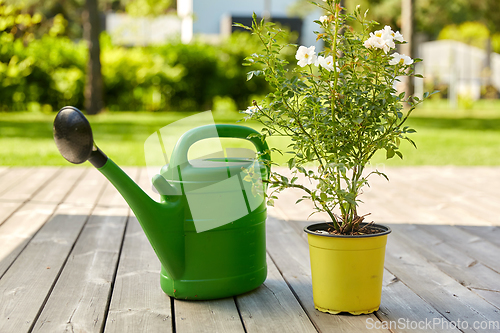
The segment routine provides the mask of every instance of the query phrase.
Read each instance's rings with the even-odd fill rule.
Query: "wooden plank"
[[[105,177],[97,170],[94,168],[89,168],[84,177],[80,180],[76,186],[65,199],[65,203],[76,205],[89,205],[94,206],[97,200],[102,193],[104,189],[104,184],[108,182]]]
[[[200,333],[223,332],[232,333],[245,332],[241,321],[233,298],[226,298],[217,300],[203,301],[195,301],[175,300],[174,304],[175,314],[175,320],[176,332],[183,333]]]
[[[56,176],[41,189],[32,197],[29,199],[33,202],[42,203],[58,203],[62,201],[68,193],[70,189],[82,179],[91,168],[80,168],[69,167],[58,170]]]
[[[500,182],[498,175],[499,168],[496,168],[496,174],[491,172],[494,169],[482,167],[465,167],[455,168],[428,168],[428,174],[432,173],[432,178],[425,181],[425,178],[420,181],[414,182],[421,187],[426,183],[438,185],[440,188],[439,195],[446,199],[441,201],[449,208],[448,212],[452,214],[454,209],[458,210],[458,213],[465,212],[470,224],[474,221],[478,221],[472,224],[484,225],[485,220],[500,222],[500,218],[496,212],[498,209],[498,201],[494,198],[500,198],[500,192],[498,189]],[[476,213],[478,206],[482,207],[480,215]]]
[[[404,239],[397,237],[396,231],[389,239],[386,255],[386,268],[417,294],[434,308],[444,317],[453,323],[466,322],[467,328],[462,327],[464,332],[476,332],[473,329],[474,322],[485,322],[498,320],[498,309],[441,271],[433,264],[428,262],[425,257],[420,254],[418,249],[412,248]]]
[[[0,277],[4,273],[34,235],[53,213],[58,202],[28,202],[5,221],[0,227],[0,241],[2,245],[0,248]],[[81,192],[81,189],[85,187],[86,182],[91,182],[97,174],[88,174],[74,187],[76,179],[69,181],[64,177],[60,178],[56,178],[49,184],[52,188],[56,188],[59,195],[51,198],[54,199],[63,199],[68,192]],[[81,200],[88,200],[87,205],[91,206],[96,199],[100,188],[88,197],[80,197]],[[104,185],[104,180],[101,180],[100,186]]]
[[[470,233],[478,236],[498,246],[500,246],[500,227],[498,226],[455,226],[466,231]]]
[[[375,175],[370,178],[371,187],[365,187],[364,192],[360,198],[364,202],[361,202],[358,210],[364,214],[371,213],[368,219],[377,223],[394,222],[410,222],[427,221],[433,218],[434,214],[422,214],[422,210],[416,209],[412,203],[408,199],[409,197],[400,184],[396,181],[388,182],[383,178]],[[286,220],[305,221],[312,223],[316,221],[324,221],[329,220],[328,215],[324,213],[308,216],[314,211],[312,203],[305,200],[298,204],[294,203],[303,195],[302,191],[293,189],[288,189],[278,195],[278,199],[275,203],[275,208],[273,211],[280,215],[274,215]],[[290,172],[285,168],[277,168],[279,172],[287,174]],[[396,171],[400,169],[389,169],[388,172]],[[388,203],[391,203],[390,208]],[[306,180],[299,180],[303,182]]]
[[[267,261],[268,267],[268,275],[266,280],[262,286],[251,292],[236,297],[236,301],[247,332],[295,332],[299,333],[306,332],[317,332],[315,328],[279,272],[272,260],[268,257]]]
[[[117,207],[113,208],[96,207],[78,239],[37,321],[32,332],[58,332],[62,331],[101,332],[107,309],[108,300],[119,255],[125,225],[127,218],[128,208]]]
[[[500,273],[500,247],[462,229],[452,226],[433,225],[428,227],[428,230],[433,234],[443,240],[448,244],[452,246],[457,250],[469,256]]]
[[[13,168],[9,168],[8,171],[3,174],[0,180],[0,195],[12,188],[16,187],[18,183],[24,180],[29,174],[33,172],[34,168],[26,168],[17,167]]]
[[[27,203],[15,213],[4,223],[0,227],[0,258],[0,276],[2,276],[33,236],[47,221],[52,215],[57,205],[51,205],[32,203]]]
[[[478,166],[480,167],[450,167],[430,168],[439,178],[448,180],[460,186],[467,188],[467,193],[471,194],[475,196],[478,194],[493,197],[500,197],[500,180],[499,173],[500,169],[498,166],[492,167]],[[458,182],[457,180],[462,180]]]
[[[436,265],[439,269],[455,279],[461,284],[467,287],[496,291],[500,291],[500,274],[491,269],[464,253],[460,250],[450,246],[448,240],[439,238],[433,233],[428,231],[429,227],[422,225],[391,225],[395,233],[395,237],[401,237],[406,242],[419,251],[430,262]]]
[[[364,187],[363,192],[359,198],[362,202],[359,203],[359,214],[362,215],[370,213],[370,215],[366,217],[366,221],[373,221],[377,223],[386,223],[390,222],[397,223],[408,223],[420,221],[427,221],[433,217],[433,215],[415,208],[415,204],[412,200],[411,192],[406,189],[399,179],[395,179],[394,175],[400,173],[407,174],[406,167],[398,168],[387,168],[382,165],[381,166],[373,167],[365,170],[365,175],[376,169],[384,173],[389,177],[390,181],[379,175],[373,174],[368,178],[370,187]]]
[[[31,329],[59,274],[75,241],[79,234],[92,209],[104,183],[104,179],[96,178],[97,173],[87,173],[77,185],[71,188],[71,193],[78,193],[78,195],[74,195],[70,203],[65,202],[59,206],[51,219],[47,222],[15,260],[0,281],[0,332],[26,332]],[[89,182],[97,186],[91,191],[85,191]],[[18,221],[15,214],[8,220]],[[48,207],[53,205],[32,203],[35,205],[41,205]],[[0,229],[5,228],[5,222]],[[71,194],[66,199],[71,198]]]
[[[497,202],[500,195],[494,186],[488,183],[495,173],[498,174],[498,168],[447,168],[425,167],[405,167],[403,168],[381,168],[391,178],[389,183],[382,177],[372,176],[370,180],[371,187],[364,188],[359,209],[361,213],[372,213],[368,218],[377,222],[443,224],[443,223],[484,225],[486,223],[500,225],[500,216]],[[286,191],[280,194],[279,199],[276,203],[277,210],[281,210],[289,220],[305,220],[312,210],[312,205],[302,203],[296,206],[294,202],[300,197],[301,191]],[[490,209],[486,209],[480,214],[474,215],[475,207],[486,205]],[[318,215],[310,219],[312,221],[324,219],[323,215]]]
[[[101,331],[107,314],[107,307],[123,238],[123,234],[128,216],[129,207],[105,207],[98,205],[101,201],[105,202],[115,199],[117,192],[105,190],[113,185],[106,181],[103,190],[97,189],[102,193],[95,205],[92,214],[77,241],[58,280],[47,301],[33,330],[37,332],[50,332],[62,330],[93,332]],[[101,182],[106,180],[102,177],[97,177]]]
[[[18,209],[25,203],[23,202],[0,202],[0,225],[5,222],[8,217],[9,217]]]
[[[57,204],[61,202],[64,197],[81,175],[82,172],[87,169],[79,168],[65,168],[54,177],[44,184],[42,188],[28,196],[25,199],[35,203],[48,203]],[[25,201],[16,201],[12,202],[8,201],[0,201],[0,225],[13,213],[24,205]],[[74,172],[78,170],[78,174]],[[27,194],[30,192],[24,192]]]
[[[9,167],[5,166],[0,166],[0,177],[2,177],[2,175],[8,171]]]
[[[457,333],[461,331],[450,325],[446,325],[450,322],[416,294],[407,286],[396,277],[386,270],[384,270],[384,275],[382,295],[380,310],[376,312],[377,317],[383,321],[381,327],[389,329],[393,332],[403,333],[434,332],[438,331],[441,332]],[[367,327],[371,329],[374,325],[371,321]]]
[[[105,333],[144,332],[172,332],[173,325],[171,313],[171,302],[169,297],[161,290],[159,282],[160,264],[136,217],[131,217],[128,222],[112,295],[105,328]],[[133,178],[144,178],[145,169],[136,169],[137,174]],[[132,171],[126,170],[129,174],[133,175]]]
[[[267,251],[283,277],[298,299],[301,305],[317,329],[322,332],[359,332],[367,329],[367,320],[380,323],[377,317],[373,314],[362,316],[340,315],[332,315],[318,311],[314,308],[308,246],[306,242],[295,232],[295,230],[284,221],[278,220],[272,217],[268,217],[267,224]],[[388,330],[374,328],[370,331],[377,332],[388,332]]]
[[[17,333],[28,332],[33,324],[63,265],[78,235],[90,212],[90,208],[82,206],[78,207],[65,205],[61,205],[53,216],[35,236],[0,280],[0,333]]]
[[[105,328],[105,333],[167,332],[172,332],[172,320],[170,302],[170,298],[161,290],[159,282],[160,264],[138,221],[135,217],[131,217],[128,223],[122,250]]]
[[[496,291],[478,289],[474,289],[472,290],[490,303],[498,308],[500,308],[500,292]]]
[[[442,212],[447,208],[443,203],[447,199],[441,195],[444,193],[440,187],[425,179],[426,169],[420,170],[405,170],[388,169],[386,172],[390,180],[389,182],[378,178],[378,182],[372,182],[372,189],[370,198],[363,198],[364,202],[374,201],[379,205],[388,205],[390,202],[390,208],[396,214],[396,218],[389,221],[393,223],[425,223],[429,224],[438,223],[447,223],[458,216],[452,216],[457,213],[450,214]],[[381,198],[376,197],[381,196]]]
[[[436,171],[440,168],[424,168],[419,172],[413,172],[405,175],[401,173],[396,173],[394,178],[407,193],[401,192],[406,196],[412,199],[408,200],[421,211],[431,213],[440,219],[434,223],[449,224],[465,224],[482,225],[500,222],[500,218],[496,212],[498,206],[496,202],[491,201],[481,188],[471,188],[463,179],[470,179],[470,175],[464,171],[462,177],[458,174],[453,177],[445,178]],[[478,206],[484,207],[481,214],[475,214]]]
[[[42,167],[30,169],[30,172],[29,172],[19,179],[15,186],[10,188],[3,192],[0,196],[0,200],[21,201],[25,201],[32,197],[37,191],[50,181],[52,177],[54,177],[60,168],[54,167]]]

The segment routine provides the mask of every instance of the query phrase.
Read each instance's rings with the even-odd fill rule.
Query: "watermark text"
[[[421,320],[422,321],[411,320],[404,318],[400,318],[396,321],[378,321],[371,318],[366,319],[366,329],[400,329],[429,330],[434,331],[452,329],[458,329],[462,330],[467,329],[472,329],[476,330],[478,329],[487,330],[500,329],[500,321],[478,321],[470,322],[461,320],[453,321],[449,321],[444,318],[437,318]]]

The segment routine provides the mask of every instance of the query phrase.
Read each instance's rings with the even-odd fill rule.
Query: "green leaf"
[[[399,147],[400,145],[400,139],[397,137],[396,136],[395,141],[396,147]]]
[[[387,148],[386,151],[386,158],[389,159],[393,158],[395,154],[395,152],[393,148]]]
[[[407,137],[403,138],[408,141],[416,148],[417,148],[416,143],[414,141]]]
[[[240,23],[236,23],[236,22],[231,25],[234,27],[239,27],[250,31],[252,30],[251,28]]]
[[[388,182],[389,180],[388,176],[384,173],[378,171],[374,172],[380,176],[383,176]]]

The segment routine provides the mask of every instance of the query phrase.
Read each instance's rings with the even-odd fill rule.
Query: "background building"
[[[215,42],[233,31],[232,22],[249,23],[254,12],[260,17],[265,17],[282,24],[299,33],[299,43],[306,45],[316,45],[316,35],[312,32],[318,29],[318,25],[312,21],[319,19],[320,11],[311,5],[311,11],[303,13],[299,16],[289,13],[297,0],[268,0],[246,1],[224,0],[177,0],[177,15],[166,15],[153,18],[133,17],[126,14],[110,13],[106,15],[106,30],[112,35],[114,43],[129,45],[145,45],[164,42],[173,37],[180,37],[184,43],[188,43],[196,37]]]

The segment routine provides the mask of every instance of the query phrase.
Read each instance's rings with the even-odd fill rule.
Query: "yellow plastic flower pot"
[[[313,295],[315,307],[320,311],[335,314],[342,312],[346,312],[356,315],[371,313],[379,309],[381,299],[382,283],[387,236],[391,231],[388,227],[375,224],[371,226],[381,229],[382,233],[356,236],[350,236],[319,234],[315,230],[326,230],[332,227],[325,223],[318,223],[309,226],[304,229],[308,236],[311,264]]]

